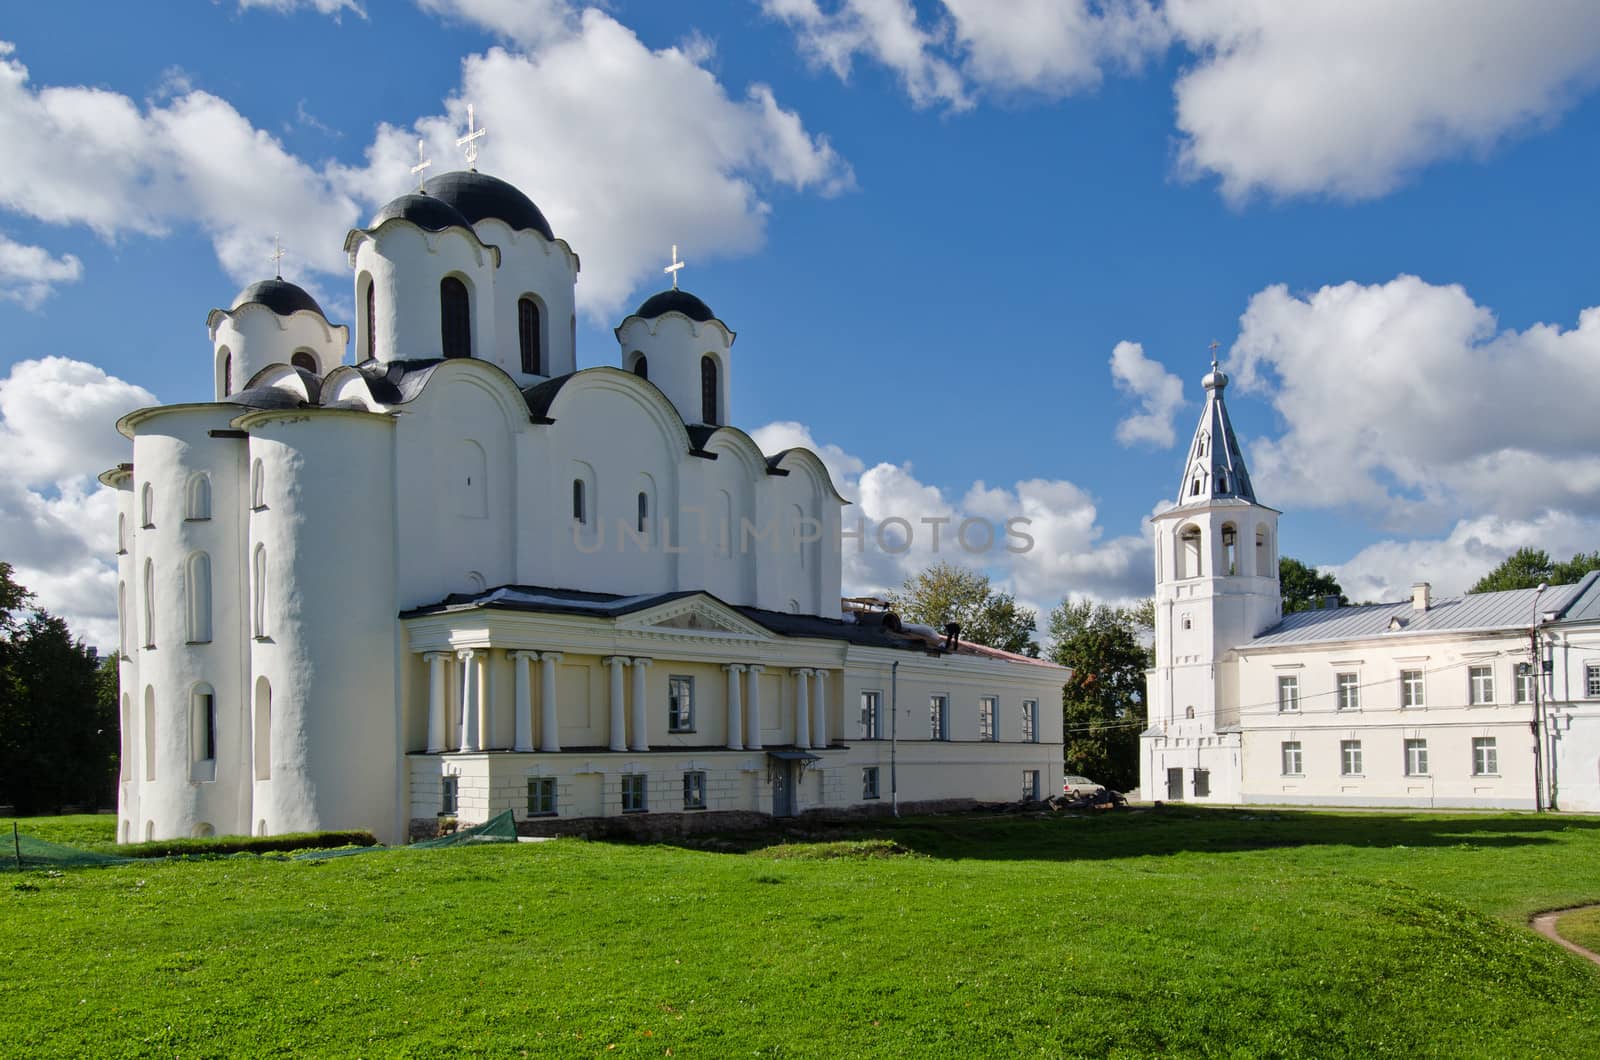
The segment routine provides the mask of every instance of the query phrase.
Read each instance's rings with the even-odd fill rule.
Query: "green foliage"
[[[114,853],[127,857],[152,858],[179,855],[223,855],[243,852],[260,853],[347,847],[366,847],[378,844],[370,832],[351,830],[343,831],[292,833],[270,836],[225,836],[160,840],[117,846]],[[29,830],[24,822],[23,831]]]
[[[1012,653],[1038,657],[1040,649],[1035,637],[1036,613],[1030,609],[1018,606],[1013,595],[995,591],[985,574],[941,561],[906,580],[901,592],[889,594],[890,607],[905,621],[927,625],[942,632],[947,623],[960,622],[962,639]]]
[[[0,560],[0,634],[14,633],[16,629],[15,613],[28,605],[33,595],[13,580],[13,566],[9,563]]]
[[[1281,556],[1279,564],[1280,593],[1283,599],[1283,609],[1285,613],[1320,609],[1326,596],[1337,596],[1341,606],[1349,605],[1349,601],[1335,578],[1291,557]]]
[[[885,839],[923,856],[775,858],[763,847],[741,852],[575,841],[373,853],[318,864],[253,858],[142,863],[53,876],[30,872],[0,882],[0,1037],[7,1055],[35,1057],[166,1055],[197,1056],[916,1056],[1583,1057],[1600,1041],[1600,998],[1593,969],[1524,929],[1528,912],[1600,899],[1600,820],[1571,816],[1217,812],[1179,809],[1094,815],[905,818],[765,834],[764,843],[835,845]]]
[[[1533,588],[1542,583],[1553,585],[1574,584],[1591,571],[1600,569],[1600,550],[1588,553],[1578,552],[1569,562],[1553,561],[1544,550],[1524,547],[1516,551],[1493,570],[1484,576],[1468,591],[1474,593]]]
[[[1063,689],[1064,755],[1066,771],[1085,775],[1115,790],[1126,791],[1138,785],[1138,735],[1145,721],[1145,671],[1151,663],[1150,653],[1142,641],[1139,630],[1153,626],[1153,601],[1146,601],[1130,609],[1111,608],[1101,603],[1063,601],[1050,615],[1051,660],[1074,670]]]

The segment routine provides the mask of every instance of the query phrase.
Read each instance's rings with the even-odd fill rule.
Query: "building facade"
[[[651,297],[617,326],[618,366],[576,370],[574,296],[580,260],[525,194],[476,171],[445,174],[387,205],[346,239],[358,319],[353,330],[331,324],[308,293],[280,278],[253,284],[209,317],[213,401],[142,408],[119,421],[133,459],[101,476],[121,493],[118,539],[122,756],[119,839],[360,827],[392,842],[442,814],[470,824],[509,808],[521,819],[731,811],[779,815],[887,801],[1009,800],[1054,789],[1061,763],[1060,667],[979,647],[840,600],[840,497],[816,454],[800,448],[767,455],[732,420],[733,333],[700,299],[675,287]]]

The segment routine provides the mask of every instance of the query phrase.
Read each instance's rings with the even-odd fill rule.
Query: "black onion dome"
[[[471,228],[471,224],[460,212],[444,201],[433,196],[413,192],[401,196],[384,205],[373,217],[367,227],[373,230],[390,219],[404,219],[428,231],[440,231],[453,227]]]
[[[678,312],[697,322],[704,322],[715,319],[715,315],[708,305],[696,296],[680,289],[673,288],[661,291],[645,300],[636,311],[636,315],[649,319],[659,317],[669,312]]]
[[[537,206],[523,193],[512,185],[500,179],[473,171],[452,171],[425,181],[427,195],[437,198],[456,210],[472,225],[489,218],[497,219],[516,229],[533,229],[552,242],[555,236],[547,220]]]
[[[235,297],[230,311],[241,309],[244,305],[253,303],[260,304],[280,315],[287,316],[299,311],[310,311],[326,318],[320,306],[303,288],[278,278],[259,281],[248,286]]]

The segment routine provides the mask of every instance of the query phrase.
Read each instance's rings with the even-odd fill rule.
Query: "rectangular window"
[[[1302,744],[1298,741],[1284,741],[1281,746],[1282,773],[1287,776],[1295,776],[1303,774]]]
[[[450,815],[457,813],[458,805],[458,776],[444,776],[442,780],[441,814]]]
[[[669,732],[693,732],[695,727],[694,714],[694,682],[692,676],[669,676]]]
[[[1336,673],[1337,709],[1342,710],[1354,710],[1360,708],[1360,686],[1358,673]]]
[[[882,693],[878,691],[862,691],[860,701],[860,721],[861,739],[881,739],[881,711]]]
[[[706,809],[706,773],[702,771],[690,771],[683,774],[683,806],[685,810],[701,810]]]
[[[550,816],[557,814],[556,791],[556,781],[554,777],[528,778],[527,789],[527,816]]]
[[[1586,698],[1600,698],[1600,665],[1586,665]]]
[[[1341,764],[1341,775],[1348,776],[1358,776],[1363,774],[1363,767],[1362,746],[1360,740],[1344,740],[1340,742]]]
[[[1425,706],[1424,676],[1421,669],[1409,669],[1400,671],[1401,695],[1401,707],[1406,708],[1421,708]]]
[[[1278,708],[1280,712],[1297,712],[1300,708],[1298,677],[1294,675],[1280,675],[1277,680],[1278,688]]]
[[[1487,776],[1498,775],[1497,740],[1493,737],[1472,739],[1473,765],[1473,775],[1478,776]]]
[[[647,811],[647,774],[623,774],[621,792],[622,812],[627,813]]]
[[[862,772],[863,786],[863,799],[879,799],[879,770],[877,766],[864,767]]]
[[[935,694],[930,697],[930,739],[937,741],[948,740],[947,722],[948,718],[948,696],[941,694]]]
[[[1022,800],[1026,802],[1033,801],[1038,801],[1040,793],[1040,770],[1024,770],[1022,776]]]
[[[986,696],[980,698],[979,717],[979,734],[980,740],[989,741],[998,741],[997,718],[997,697]]]
[[[1407,776],[1427,776],[1429,767],[1427,742],[1423,739],[1406,739],[1404,743],[1405,763],[1405,771]]]
[[[1206,797],[1210,795],[1209,770],[1197,768],[1192,771],[1193,794],[1197,797]]]
[[[1038,704],[1037,700],[1024,700],[1022,704],[1022,742],[1038,742],[1037,722]]]
[[[1520,667],[1515,679],[1515,704],[1528,704],[1532,702],[1535,676],[1531,671],[1523,672]],[[1525,667],[1528,664],[1521,664]]]
[[[1474,665],[1469,668],[1469,704],[1474,705],[1491,705],[1495,700],[1493,669],[1491,665]]]

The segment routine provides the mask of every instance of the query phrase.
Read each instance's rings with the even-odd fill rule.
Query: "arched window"
[[[294,353],[291,358],[291,365],[296,368],[320,375],[316,358],[312,353],[302,350]]]
[[[232,360],[231,353],[224,348],[222,364],[222,397],[230,396],[233,390],[232,377]]]
[[[208,554],[204,552],[197,552],[189,558],[187,566],[187,603],[188,643],[209,643],[212,639],[212,588],[211,565]]]
[[[366,359],[375,359],[376,341],[375,288],[375,283],[369,278],[367,282],[365,297],[366,329]]]
[[[119,582],[118,593],[119,643],[120,654],[124,657],[128,657],[128,634],[127,595],[126,582]]]
[[[1271,570],[1271,554],[1269,536],[1265,525],[1257,527],[1255,538],[1255,563],[1254,574],[1258,577],[1271,577],[1276,573]]]
[[[144,529],[153,527],[153,513],[154,509],[153,486],[147,482],[141,489],[141,525]]]
[[[1221,566],[1223,573],[1230,576],[1238,574],[1238,559],[1237,532],[1235,527],[1231,524],[1224,524],[1221,530],[1222,555]]]
[[[1196,715],[1195,708],[1192,706],[1187,706],[1185,715],[1186,719],[1194,719]]]
[[[648,380],[649,376],[648,369],[648,360],[645,355],[639,354],[633,366],[632,373],[643,379]]]
[[[267,557],[264,545],[258,545],[253,555],[253,629],[255,638],[264,638],[267,634],[266,590],[267,586]]]
[[[522,296],[518,302],[519,347],[523,372],[530,374],[546,374],[543,364],[541,336],[541,316],[538,304],[532,297]]]
[[[471,338],[470,299],[466,285],[457,277],[447,276],[440,282],[441,331],[443,356],[447,358],[465,358],[471,356]]]
[[[1180,531],[1178,544],[1179,548],[1177,567],[1177,574],[1180,579],[1201,577],[1203,573],[1202,560],[1202,541],[1200,529],[1193,525],[1188,525]]]
[[[254,772],[256,780],[268,780],[271,776],[271,730],[272,696],[270,683],[267,677],[261,675],[256,682],[253,738]]]
[[[716,360],[708,354],[701,358],[702,423],[713,425],[719,423],[719,391],[718,368]]]
[[[127,554],[126,513],[119,513],[118,517],[117,542],[117,554]]]
[[[190,520],[209,520],[211,516],[211,490],[209,476],[202,472],[197,472],[189,477],[186,492],[186,518]]]
[[[581,524],[587,523],[586,491],[585,484],[582,479],[574,479],[572,486],[572,508],[574,521]]]
[[[119,740],[120,779],[124,781],[134,780],[134,767],[132,731],[131,702],[130,697],[125,691],[120,698],[119,724],[120,722]]]
[[[251,507],[257,511],[266,507],[264,500],[264,469],[262,460],[258,458],[252,462],[250,485]]]
[[[154,617],[155,613],[154,592],[154,574],[153,563],[152,559],[147,559],[144,568],[143,590],[144,646],[151,649],[155,646],[154,635]]]
[[[144,769],[143,778],[147,782],[156,780],[156,755],[155,696],[153,686],[147,685],[144,693],[143,716]]]
[[[191,761],[195,763],[214,762],[217,756],[217,730],[216,699],[212,686],[205,684],[196,685],[191,697],[190,726],[191,740]]]
[[[642,491],[637,494],[637,531],[641,534],[647,534],[649,515],[649,498],[646,492]]]

